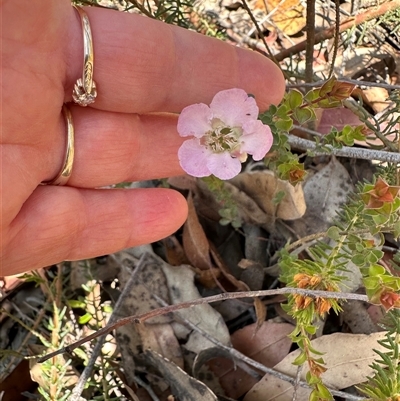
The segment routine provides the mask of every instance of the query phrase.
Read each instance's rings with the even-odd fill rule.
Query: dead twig
[[[370,160],[374,160],[391,163],[400,163],[400,153],[361,148],[343,146],[342,148],[334,148],[330,145],[323,145],[329,149],[329,153],[322,151],[318,151],[316,143],[310,140],[308,140],[289,134],[288,136],[290,145],[302,150],[312,151],[314,156],[320,156],[329,154],[332,155],[357,159]],[[299,127],[299,129],[303,130],[309,133],[310,130]]]
[[[246,0],[242,0],[243,7],[244,7],[253,23],[256,29],[259,36],[268,52],[269,56],[275,63],[277,65],[280,67],[278,62],[275,58],[266,41],[265,40],[264,35],[257,21],[247,3]]]
[[[335,0],[335,27],[334,40],[333,53],[331,59],[331,63],[330,70],[328,75],[329,79],[332,76],[339,45],[340,29],[340,2],[339,0]]]
[[[350,18],[341,23],[339,29],[340,33],[355,26],[357,26],[365,22],[378,17],[388,12],[400,7],[400,0],[392,0],[392,1],[380,5],[380,6],[371,8],[365,12],[358,15]],[[307,39],[293,46],[288,49],[286,49],[275,55],[275,59],[278,61],[282,61],[287,57],[297,54],[306,49],[308,38]],[[315,44],[319,43],[325,40],[330,39],[334,36],[336,31],[335,27],[331,27],[327,29],[320,32],[315,35]]]
[[[295,378],[268,367],[250,358],[233,348],[222,343],[203,330],[195,324],[180,315],[179,320],[188,327],[193,330],[196,331],[207,339],[226,352],[237,361],[246,363],[246,364],[255,368],[266,374],[269,374],[282,380],[291,383],[295,388],[299,386],[306,388],[311,388],[306,382],[301,380],[298,374]],[[332,394],[349,400],[358,401],[364,400],[366,398],[351,395],[347,393],[329,388]],[[170,306],[162,299],[156,295],[152,296],[164,307]]]
[[[306,31],[307,35],[306,44],[305,67],[305,82],[313,82],[313,66],[314,56],[315,34],[315,0],[307,0],[306,17]]]
[[[286,287],[285,288],[270,290],[248,291],[229,293],[224,293],[213,296],[198,299],[178,304],[168,306],[147,312],[139,315],[135,315],[122,318],[113,323],[109,324],[105,327],[86,337],[58,350],[44,356],[38,358],[37,362],[41,363],[57,355],[64,353],[70,353],[75,349],[85,343],[101,336],[105,336],[114,330],[129,323],[141,324],[151,318],[184,309],[207,303],[212,303],[228,299],[249,298],[286,294],[299,294],[311,297],[321,297],[329,299],[352,299],[361,300],[367,302],[368,298],[366,295],[350,293],[307,290],[303,289]]]
[[[347,82],[354,84],[358,86],[373,87],[379,87],[384,88],[388,90],[400,90],[400,85],[394,85],[383,83],[363,81],[359,81],[359,80],[342,77],[340,77],[340,81]],[[295,88],[308,87],[312,87],[310,88],[321,86],[327,81],[325,80],[309,83],[304,82],[304,83],[289,84],[285,86],[288,89]]]

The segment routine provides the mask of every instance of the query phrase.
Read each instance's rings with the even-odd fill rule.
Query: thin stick
[[[178,319],[182,321],[186,325],[193,330],[199,333],[207,339],[225,351],[235,359],[255,368],[266,374],[269,374],[282,380],[290,383],[294,386],[300,386],[306,388],[311,388],[305,381],[301,381],[299,377],[294,378],[290,376],[275,370],[273,368],[269,368],[262,364],[250,358],[233,348],[222,343],[218,340],[187,319],[179,315]],[[366,398],[353,396],[347,393],[329,388],[330,392],[334,395],[338,396],[356,401],[364,400]],[[169,305],[165,301],[156,295],[152,296],[164,307]]]
[[[244,7],[253,23],[256,29],[258,34],[264,45],[267,50],[270,57],[274,63],[280,67],[278,62],[275,58],[266,41],[265,40],[264,35],[257,21],[247,3],[246,0],[242,0],[243,7]]]
[[[339,32],[342,32],[346,30],[384,14],[389,11],[394,10],[400,7],[400,0],[393,0],[376,7],[370,9],[363,13],[361,13],[354,17],[349,18],[340,24]],[[306,49],[307,43],[307,39],[293,46],[288,49],[286,49],[275,55],[275,59],[278,61],[281,61],[288,57],[292,55],[297,54]],[[315,34],[315,44],[319,43],[327,39],[331,39],[335,33],[335,28],[334,26]]]
[[[334,70],[335,62],[338,50],[339,45],[340,29],[340,1],[338,0],[334,0],[335,4],[335,25],[334,42],[333,53],[331,59],[331,63],[330,70],[328,75],[329,79],[332,75]]]
[[[315,142],[308,140],[292,135],[288,135],[289,140],[289,144],[298,148],[301,150],[311,150],[315,156],[332,155],[352,158],[357,159],[374,160],[391,163],[400,163],[400,153],[391,152],[376,150],[343,146],[342,148],[338,149],[334,148],[330,145],[323,145],[328,148],[330,153],[314,150],[318,147]]]
[[[212,303],[229,299],[248,298],[286,294],[299,294],[311,297],[321,297],[329,299],[353,299],[368,302],[368,296],[359,294],[338,292],[318,291],[307,290],[303,289],[286,287],[285,288],[270,290],[251,291],[228,293],[224,293],[213,296],[197,299],[187,302],[168,306],[147,312],[142,314],[125,317],[118,320],[114,323],[108,325],[94,333],[69,345],[37,359],[41,363],[57,355],[67,352],[71,353],[75,349],[85,343],[99,337],[108,334],[114,330],[129,323],[141,324],[145,321],[151,318],[184,309],[207,303]]]
[[[315,34],[315,0],[307,0],[306,17],[306,30],[307,36],[306,40],[305,71],[305,82],[313,82],[313,66],[314,56]]]

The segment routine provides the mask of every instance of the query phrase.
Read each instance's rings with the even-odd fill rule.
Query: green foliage
[[[373,376],[368,378],[368,383],[359,388],[370,400],[377,401],[397,401],[400,397],[400,351],[399,347],[400,343],[400,311],[397,309],[389,311],[385,318],[385,328],[388,330],[384,339],[377,341],[388,351],[384,352],[374,350],[379,358],[370,365],[374,372]]]
[[[69,376],[71,372],[70,368],[71,360],[65,360],[63,356],[58,356],[48,360],[41,364],[41,379],[38,391],[46,401],[66,401],[71,393],[72,382]],[[71,330],[71,323],[65,320],[66,307],[59,309],[55,303],[53,306],[53,317],[48,320],[48,329],[51,334],[51,343],[45,342],[44,345],[48,347],[49,352],[65,346],[65,342]]]
[[[334,147],[350,146],[354,145],[355,140],[361,141],[365,141],[366,139],[365,131],[365,127],[362,125],[354,127],[347,125],[340,131],[335,128],[332,128],[331,132],[323,137],[322,145],[328,144]]]
[[[303,125],[316,120],[316,109],[337,107],[341,105],[343,101],[349,97],[355,85],[344,82],[337,81],[333,76],[322,87],[312,89],[304,95],[299,91],[294,89],[288,92],[279,106],[272,106],[258,117],[265,124],[269,125],[274,137],[274,142],[270,152],[266,159],[266,163],[270,169],[276,172],[279,178],[287,180],[293,184],[293,185],[303,180],[306,176],[304,166],[299,160],[299,157],[291,152],[287,137],[287,133],[293,129],[294,123]],[[318,150],[324,150],[330,152],[329,148],[323,147],[328,144],[337,147],[345,145],[349,146],[353,145],[355,140],[365,140],[365,127],[361,125],[356,127],[346,126],[340,131],[333,129],[331,133],[324,138],[323,142],[317,141]]]
[[[65,291],[69,277],[67,266],[60,266],[55,271],[49,270],[44,275],[33,272],[25,275],[26,280],[40,284],[47,299],[44,308],[48,313],[45,318],[46,323],[41,331],[35,331],[18,319],[14,318],[17,322],[28,330],[40,340],[44,347],[43,355],[64,347],[82,336],[82,328],[87,332],[93,332],[104,327],[110,316],[112,309],[109,301],[105,302],[100,297],[100,284],[92,279],[90,261],[79,262],[81,274],[87,277],[87,282],[81,286],[85,294],[74,299],[72,294]],[[79,376],[77,369],[87,365],[94,350],[94,344],[85,344],[73,350],[73,360],[67,356],[61,355],[51,358],[40,364],[35,365],[40,400],[51,401],[61,401],[68,400]],[[85,394],[90,400],[108,401],[120,399],[120,390],[124,386],[116,373],[113,363],[115,359],[115,346],[109,341],[96,358],[93,371],[85,385]],[[77,322],[72,318],[73,314],[70,308],[75,309]]]
[[[341,210],[337,223],[326,232],[326,236],[332,240],[330,243],[320,242],[307,249],[311,259],[299,259],[286,250],[282,250],[279,264],[282,272],[280,279],[291,287],[309,290],[340,291],[340,284],[345,278],[347,263],[351,261],[358,267],[363,275],[367,294],[372,302],[380,304],[388,310],[400,307],[400,277],[395,276],[378,263],[383,258],[383,252],[379,249],[383,242],[383,232],[398,236],[396,228],[400,221],[400,206],[399,187],[391,186],[380,178],[376,178],[374,182],[361,184],[352,198]],[[312,398],[321,399],[330,399],[325,391],[326,387],[321,383],[320,376],[325,369],[323,359],[316,357],[317,352],[311,348],[310,337],[316,328],[317,316],[323,317],[331,308],[336,313],[341,312],[340,304],[336,300],[297,294],[288,296],[288,303],[283,307],[297,322],[296,328],[291,335],[293,342],[297,343],[302,351],[294,363],[299,364],[307,362],[309,367],[309,384],[314,388]]]
[[[239,214],[237,205],[230,192],[226,188],[223,181],[214,176],[211,176],[202,178],[202,181],[206,184],[208,188],[214,195],[216,200],[220,204],[219,214],[221,218],[220,223],[222,225],[226,225],[231,224],[235,228],[241,227],[242,223]]]
[[[309,259],[301,259],[289,253],[288,248],[280,251],[281,280],[291,287],[313,291],[317,290],[339,292],[343,281],[346,277],[346,266],[351,263],[358,267],[363,276],[367,294],[371,301],[381,305],[387,310],[400,307],[400,279],[379,264],[383,256],[381,248],[384,241],[384,234],[389,233],[397,239],[400,235],[400,187],[394,185],[398,179],[397,166],[389,164],[376,175],[373,182],[359,185],[356,192],[349,201],[339,212],[336,225],[329,228],[325,234],[330,242],[320,242],[308,248]],[[304,95],[297,90],[289,91],[279,106],[273,106],[260,116],[261,121],[270,126],[274,137],[274,144],[265,163],[281,178],[295,184],[304,178],[304,168],[297,155],[292,154],[287,137],[288,132],[293,129],[294,124],[305,124],[316,119],[315,109],[320,108],[331,108],[340,106],[351,94],[354,85],[331,78],[322,87],[312,89]],[[292,341],[297,344],[302,352],[294,362],[297,366],[307,362],[309,369],[307,381],[313,389],[310,400],[331,400],[332,396],[322,382],[320,376],[325,369],[323,360],[317,350],[312,349],[310,337],[316,332],[318,317],[322,317],[331,309],[338,314],[341,309],[337,300],[298,294],[288,296],[288,302],[284,307],[285,311],[296,320],[296,328],[291,334]],[[396,150],[392,142],[385,139],[390,135],[399,140],[399,135],[396,131],[399,117],[393,118],[393,108],[373,123],[369,121],[370,116],[362,115],[361,120],[365,124],[353,127],[346,125],[341,131],[333,128],[329,134],[317,139],[317,150],[326,152],[346,146],[353,146],[355,141],[365,141],[372,132],[381,140],[386,148]],[[377,371],[377,379],[368,387],[369,395],[382,392],[393,398],[375,398],[381,400],[399,400],[394,384],[399,385],[399,377],[385,381],[382,375],[384,371],[374,364]],[[400,107],[400,95],[394,92],[391,96],[396,108]],[[397,348],[391,345],[391,352],[395,355],[399,354]],[[386,390],[378,389],[382,382]],[[380,355],[389,365],[389,359]],[[393,365],[388,370],[393,373]],[[381,126],[385,127],[381,133]]]

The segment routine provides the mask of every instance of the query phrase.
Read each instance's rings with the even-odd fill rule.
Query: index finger
[[[145,17],[139,15],[92,7],[86,9],[91,25],[94,47],[94,79],[97,83],[98,95],[93,107],[105,110],[130,113],[165,112],[180,112],[186,105],[202,102],[209,102],[217,91],[234,87],[241,88],[254,95],[261,110],[281,100],[285,88],[282,73],[272,61],[257,53],[229,45],[220,40],[208,37]],[[73,85],[82,76],[83,54],[83,39],[78,13],[71,7],[69,18],[65,18],[69,26],[70,38],[66,56],[70,68],[68,72],[66,90],[66,101],[71,101]]]

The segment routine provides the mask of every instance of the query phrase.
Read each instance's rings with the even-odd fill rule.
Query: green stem
[[[342,234],[344,235],[341,235],[335,246],[330,254],[326,263],[326,271],[329,275],[330,273],[332,268],[334,264],[334,263],[338,256],[340,251],[342,248],[347,238],[347,234]],[[358,213],[354,215],[352,219],[349,223],[347,227],[344,231],[345,233],[350,232],[350,231],[355,224],[359,218]]]

